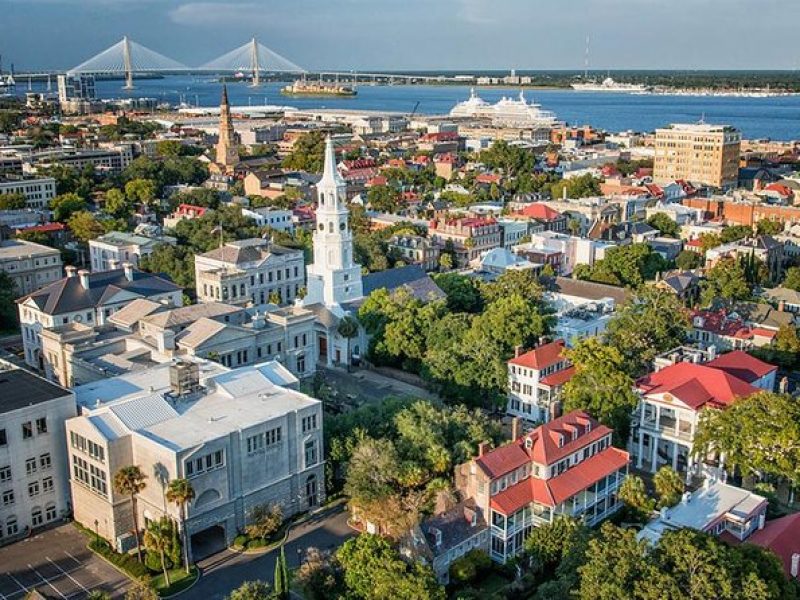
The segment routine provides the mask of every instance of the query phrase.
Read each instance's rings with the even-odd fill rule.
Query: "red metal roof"
[[[541,203],[531,203],[523,208],[518,214],[518,215],[545,221],[552,221],[561,218],[561,213]]]
[[[710,366],[684,362],[680,362],[641,378],[637,383],[638,390],[645,395],[670,394],[691,408],[698,410],[708,404],[718,407],[724,407],[730,405],[738,398],[749,396],[759,390],[743,380],[721,369]]]
[[[545,377],[540,380],[540,384],[550,387],[558,387],[563,385],[569,381],[575,373],[575,366],[570,366],[569,368],[563,369]]]
[[[547,480],[530,477],[491,497],[490,504],[492,509],[505,515],[509,515],[534,502],[553,507],[566,501],[605,477],[625,467],[629,461],[628,453],[614,447],[610,447],[585,460],[558,476]]]
[[[791,576],[791,567],[792,555],[800,552],[800,513],[796,513],[767,522],[764,528],[753,533],[747,541],[769,550],[778,556],[782,563],[786,576]]]
[[[563,354],[565,346],[564,340],[558,340],[540,346],[508,361],[511,364],[533,369],[541,370],[553,365],[564,359]]]
[[[751,383],[765,376],[771,372],[776,371],[777,367],[769,364],[756,358],[741,350],[736,350],[728,353],[724,354],[705,364],[707,366],[722,370],[729,374],[746,382]],[[765,330],[767,332],[774,335],[775,331]]]
[[[40,225],[24,228],[17,228],[16,231],[29,232],[45,232],[43,233],[58,231],[62,231],[66,229],[66,226],[62,223],[57,222],[55,223],[48,223]]]

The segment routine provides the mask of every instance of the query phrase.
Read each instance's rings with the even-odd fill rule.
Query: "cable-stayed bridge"
[[[72,74],[124,75],[125,81],[124,89],[133,89],[134,74],[157,73],[249,73],[253,86],[259,86],[262,76],[269,73],[280,74],[310,74],[307,70],[257,41],[255,37],[243,45],[197,67],[191,67],[144,46],[125,36],[122,40],[67,71]],[[327,76],[358,83],[359,79],[377,81],[402,82],[444,81],[448,78],[434,76],[406,75],[395,73],[361,73],[323,70],[314,72],[320,77]],[[19,73],[19,78],[46,77],[57,72]]]

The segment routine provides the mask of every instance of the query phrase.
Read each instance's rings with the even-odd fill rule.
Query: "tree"
[[[159,244],[154,249],[152,253],[141,258],[139,264],[139,269],[152,273],[164,273],[174,282],[182,288],[195,289],[194,254],[191,248],[184,245]]]
[[[478,549],[474,549],[452,562],[450,569],[451,581],[462,584],[466,584],[471,582],[481,575],[491,567],[492,561],[488,554],[482,550]]]
[[[181,524],[181,530],[183,538],[183,544],[184,566],[187,574],[190,572],[189,547],[189,542],[188,533],[186,529],[186,512],[189,505],[195,497],[194,489],[188,479],[184,478],[170,480],[166,494],[167,501],[175,505],[179,509]]]
[[[751,227],[744,225],[735,225],[723,228],[723,229],[720,235],[720,239],[722,243],[728,243],[741,240],[752,235],[753,231]]]
[[[26,208],[27,204],[27,198],[23,193],[13,192],[12,193],[0,194],[0,210],[17,210]]]
[[[625,359],[625,372],[634,377],[638,377],[648,371],[655,356],[683,344],[689,330],[690,323],[686,311],[674,294],[651,286],[645,286],[629,299],[618,311],[608,324],[607,331],[608,343],[615,347]]]
[[[612,285],[627,286],[634,288],[640,287],[645,281],[653,279],[657,273],[667,270],[668,264],[662,256],[651,249],[647,244],[639,243],[626,246],[616,246],[607,250],[604,258],[596,262],[590,269],[584,265],[577,265],[572,274],[579,279],[587,279]]]
[[[120,218],[127,218],[132,211],[125,194],[120,190],[116,188],[112,188],[106,192],[105,196],[104,211],[112,216]]]
[[[647,224],[659,231],[661,235],[675,238],[679,237],[680,228],[676,222],[666,214],[658,212],[647,219]]]
[[[342,569],[335,558],[328,552],[324,552],[314,547],[310,547],[306,553],[306,559],[295,573],[294,580],[301,589],[308,600],[327,600],[331,598],[340,598],[343,594]]]
[[[682,250],[675,259],[676,267],[679,269],[684,271],[699,268],[702,264],[702,257],[696,252],[688,250]]]
[[[387,185],[378,185],[370,187],[367,193],[367,200],[371,209],[381,212],[396,213],[400,206],[400,195],[397,190]]]
[[[157,185],[155,181],[151,179],[136,178],[129,181],[125,184],[125,194],[131,202],[138,203],[145,206],[149,206],[153,204],[156,198],[157,192]]]
[[[724,453],[726,469],[737,469],[745,476],[754,476],[758,478],[773,477],[790,482],[794,485],[800,484],[800,447],[796,442],[800,437],[800,405],[787,395],[761,391],[746,398],[739,399],[723,411],[709,410],[703,413],[696,433],[693,454],[701,458],[712,452]]]
[[[576,368],[575,374],[564,387],[564,411],[579,409],[587,411],[604,424],[614,429],[615,444],[623,448],[629,435],[631,413],[638,403],[637,397],[633,391],[633,379],[624,371],[624,358],[615,347],[604,345],[597,337],[591,337],[581,341],[573,348],[567,352],[567,356]]]
[[[484,284],[481,288],[481,293],[486,304],[490,304],[494,301],[516,295],[533,305],[541,305],[543,296],[543,289],[538,280],[531,270],[508,270],[494,281]]]
[[[97,220],[93,214],[85,210],[81,210],[72,214],[68,219],[67,224],[74,237],[84,242],[92,240],[104,234],[106,230],[103,224]]]
[[[791,267],[786,270],[785,278],[782,285],[783,287],[791,289],[795,291],[800,291],[800,267]]]
[[[588,529],[579,521],[571,516],[559,515],[551,523],[533,528],[525,543],[525,551],[535,562],[540,571],[549,572],[588,538]]]
[[[656,493],[659,499],[659,505],[662,507],[667,507],[675,505],[680,501],[684,491],[684,483],[682,478],[675,470],[670,467],[665,465],[658,470],[655,475],[653,481]]]
[[[156,145],[156,154],[160,157],[176,157],[182,155],[183,151],[182,150],[183,146],[180,141],[174,140],[164,140],[158,142]]]
[[[86,209],[86,202],[81,197],[74,193],[67,193],[55,197],[50,202],[50,207],[53,212],[53,219],[58,222],[66,222],[72,214]]]
[[[389,597],[398,600],[444,600],[445,596],[443,588],[437,584],[432,569],[417,562],[410,564],[406,563],[387,541],[377,536],[369,534],[363,534],[344,543],[336,553],[337,558],[344,570],[344,581],[350,597],[362,600],[382,600]]]
[[[758,235],[775,235],[781,233],[783,230],[783,224],[779,221],[774,221],[767,219],[760,219],[756,224],[757,231]]]
[[[248,535],[252,537],[264,540],[278,530],[283,521],[283,514],[280,505],[258,505],[253,508],[250,517],[250,523],[245,528]]]
[[[636,540],[636,530],[630,529],[623,530],[607,522],[601,526],[599,535],[588,543],[585,563],[578,568],[579,580],[579,597],[583,599],[606,600],[632,599],[637,598],[636,592],[637,583],[644,578],[647,568],[648,562],[645,556],[645,543]]]
[[[580,176],[564,179],[556,183],[551,186],[551,197],[554,199],[562,199],[565,189],[567,198],[576,199],[601,195],[600,185],[601,181],[590,174],[586,174]]]
[[[260,580],[247,581],[234,590],[228,595],[227,600],[272,600],[275,596],[273,595],[269,584]]]
[[[730,303],[748,299],[752,293],[743,268],[739,262],[733,259],[720,259],[706,274],[706,280],[702,285],[702,301],[704,305],[711,306],[718,298]]]
[[[481,311],[483,303],[480,290],[474,278],[465,276],[457,273],[444,273],[435,275],[434,279],[437,285],[444,291],[447,296],[447,308],[452,312],[458,312],[477,313]]]
[[[654,501],[648,496],[644,482],[640,477],[628,474],[620,487],[618,493],[619,499],[624,503],[631,513],[631,516],[641,521],[646,521],[653,509],[655,505]]]
[[[783,325],[780,328],[776,336],[775,343],[776,350],[788,353],[800,353],[800,337],[798,337],[798,330],[792,325]]]
[[[289,585],[288,572],[286,564],[284,545],[282,544],[280,548],[280,553],[276,561],[274,573],[274,583],[275,597],[280,600],[284,600],[289,597]]]
[[[287,169],[292,169],[310,172],[321,172],[323,169],[323,161],[325,149],[325,139],[322,133],[317,131],[314,131],[301,135],[296,141],[290,153],[283,161],[283,167]]]
[[[700,242],[703,255],[709,250],[718,246],[722,244],[721,236],[715,233],[702,233],[698,238]]]
[[[161,519],[149,522],[145,531],[144,540],[145,546],[149,552],[158,553],[167,587],[171,586],[167,560],[167,556],[173,544],[173,526],[168,516]]]
[[[449,253],[441,253],[439,257],[439,264],[440,270],[447,271],[451,270],[454,266],[453,255]]]
[[[359,331],[359,325],[358,320],[347,314],[340,321],[337,327],[337,332],[341,337],[347,341],[347,345],[345,353],[345,361],[349,368],[351,364],[350,345],[352,339],[358,337]]]
[[[155,590],[150,586],[146,580],[140,579],[133,579],[126,592],[125,596],[125,600],[159,600],[159,597]]]
[[[114,486],[117,493],[129,496],[130,500],[132,519],[134,527],[134,534],[136,539],[137,555],[140,562],[142,561],[142,555],[139,535],[138,516],[136,505],[136,497],[146,486],[146,477],[139,467],[135,465],[121,467],[114,476]]]
[[[6,331],[8,332],[17,330],[19,326],[18,321],[18,313],[15,301],[17,294],[14,282],[10,275],[5,271],[0,271],[0,331]]]

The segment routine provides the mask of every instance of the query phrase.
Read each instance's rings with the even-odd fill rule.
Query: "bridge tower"
[[[251,43],[251,60],[253,75],[252,87],[258,87],[260,84],[260,76],[259,53],[258,43],[255,37],[253,37]]]
[[[129,90],[134,89],[133,80],[133,72],[131,60],[130,42],[127,36],[124,36],[122,49],[123,53],[123,62],[126,80],[125,86],[122,89]]]

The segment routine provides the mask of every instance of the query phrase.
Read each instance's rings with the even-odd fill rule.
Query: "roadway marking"
[[[60,590],[50,583],[50,581],[43,576],[35,569],[32,565],[28,564],[29,569],[31,569],[42,581],[56,592],[60,596],[65,600],[67,600],[67,596],[64,595]]]
[[[19,586],[26,592],[31,591],[17,579],[12,575],[9,573],[6,574]]]
[[[84,592],[89,593],[89,590],[78,581],[70,575],[70,573],[61,568],[58,564],[53,561],[48,557],[45,557],[47,560],[72,581],[81,588]]]
[[[75,562],[80,566],[82,564],[81,561],[76,558],[69,552],[65,550],[64,549],[64,553]]]

